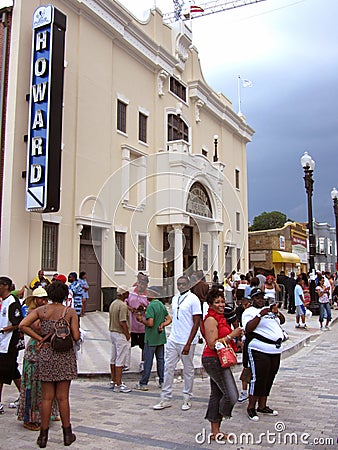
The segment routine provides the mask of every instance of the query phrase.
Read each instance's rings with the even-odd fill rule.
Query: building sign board
[[[292,248],[292,252],[298,255],[300,259],[300,263],[305,264],[308,262],[307,242],[306,239],[302,239],[297,237],[293,237],[291,238]]]
[[[285,237],[281,235],[279,237],[279,249],[281,250],[285,250],[286,248],[285,241]]]
[[[29,111],[28,138],[26,189],[26,210],[40,212],[55,212],[59,210],[60,202],[61,156],[62,128],[63,100],[64,57],[66,22],[66,16],[52,5],[39,7],[33,14],[33,28],[30,92]]]
[[[203,185],[197,182],[195,182],[192,186],[188,194],[187,202],[186,207],[186,211],[200,216],[211,218],[212,214],[211,203],[207,192]]]

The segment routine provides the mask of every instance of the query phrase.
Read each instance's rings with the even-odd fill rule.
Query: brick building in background
[[[307,230],[305,225],[297,222],[287,222],[282,228],[249,232],[249,262],[250,270],[255,272],[260,268],[269,272],[273,272],[277,275],[283,269],[286,274],[303,272],[307,273],[308,267],[307,242]]]

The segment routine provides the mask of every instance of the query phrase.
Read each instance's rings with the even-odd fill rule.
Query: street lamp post
[[[316,286],[314,276],[314,259],[316,251],[316,243],[314,234],[313,229],[313,219],[312,202],[313,186],[314,182],[313,177],[313,173],[315,166],[315,162],[307,152],[304,152],[304,154],[301,158],[301,164],[304,170],[304,174],[305,188],[307,194],[308,212],[308,219],[309,241],[309,267],[311,276],[310,277],[310,284],[309,288],[311,300],[309,305],[309,309],[311,310],[314,315],[319,315],[319,308],[318,301],[316,295]]]
[[[336,240],[336,271],[338,271],[338,190],[334,187],[331,192],[331,197],[333,201],[333,205],[335,218],[335,222]]]
[[[214,151],[213,162],[217,162],[218,160],[218,154],[217,150],[218,142],[218,135],[214,135]]]

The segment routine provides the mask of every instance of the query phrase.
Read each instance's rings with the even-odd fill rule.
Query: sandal
[[[61,420],[60,416],[56,415],[57,416],[53,415],[52,415],[50,419],[52,421],[61,421]]]
[[[25,428],[31,431],[39,431],[40,429],[40,424],[39,424],[35,422],[28,422],[23,424],[24,428]]]

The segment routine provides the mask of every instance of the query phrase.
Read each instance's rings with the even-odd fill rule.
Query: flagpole
[[[238,80],[237,78],[238,83],[237,87],[238,97],[238,115],[239,115],[243,114],[241,112],[241,87],[240,89],[241,81],[241,77],[242,76],[238,75]]]
[[[191,7],[190,9],[191,5],[191,0],[189,2],[189,13],[190,25],[190,29],[192,34],[192,38],[193,40],[192,25],[192,18]]]

